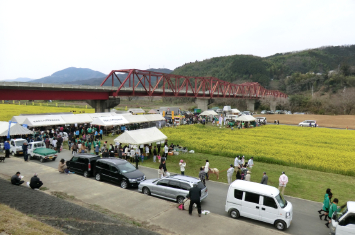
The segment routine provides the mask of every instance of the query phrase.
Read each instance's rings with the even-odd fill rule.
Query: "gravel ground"
[[[56,228],[68,234],[103,234],[107,235],[112,234],[140,234],[144,235],[157,234],[148,230],[131,225],[127,223],[103,214],[80,206],[66,201],[62,199],[52,196],[40,191],[31,189],[26,186],[13,186],[10,182],[0,178],[0,187],[1,191],[0,196],[0,203],[5,204],[19,211]]]

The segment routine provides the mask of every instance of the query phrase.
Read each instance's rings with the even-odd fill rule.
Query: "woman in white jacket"
[[[186,166],[186,162],[185,162],[182,160],[180,160],[179,167],[180,165],[181,175],[184,175],[185,168]]]
[[[209,168],[209,160],[206,160],[206,165],[205,163],[204,171],[206,175],[206,180],[209,180],[209,174],[208,176]]]

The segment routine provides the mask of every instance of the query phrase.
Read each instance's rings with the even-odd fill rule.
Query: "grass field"
[[[11,120],[13,116],[17,116],[21,114],[31,114],[48,113],[65,112],[76,111],[76,113],[82,112],[89,113],[94,113],[94,109],[79,108],[67,107],[52,107],[43,105],[43,106],[22,105],[8,104],[0,104],[0,111],[1,109],[0,117],[0,121],[7,121]]]
[[[270,163],[282,165],[322,171],[355,176],[355,160],[354,156],[355,148],[353,142],[355,135],[354,131],[328,129],[322,128],[305,128],[290,126],[267,125],[260,127],[240,130],[225,128],[221,129],[215,126],[207,125],[186,125],[175,128],[165,128],[161,130],[168,138],[170,143],[178,144],[182,146],[185,146],[198,152],[234,158],[238,155],[245,155],[248,160],[251,157],[260,162]]]
[[[66,234],[48,225],[34,219],[28,216],[5,205],[0,204],[0,234],[24,235],[28,234],[35,235],[41,235],[54,234],[63,235]]]

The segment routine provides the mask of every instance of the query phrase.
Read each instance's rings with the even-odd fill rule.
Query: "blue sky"
[[[251,54],[259,56],[266,56],[281,52],[286,52],[332,45],[355,44],[355,33],[352,28],[355,21],[355,1],[350,0],[334,1],[209,1],[153,1],[92,1],[88,0],[62,1],[24,1],[20,0],[12,1],[0,0],[0,80],[14,79],[20,77],[41,78],[68,67],[90,68],[107,74],[114,69],[126,69],[133,68],[142,69],[163,67],[173,69],[185,63],[214,57],[238,54]]]

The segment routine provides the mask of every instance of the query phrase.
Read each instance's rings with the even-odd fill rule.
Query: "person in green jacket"
[[[324,206],[324,201],[327,199],[325,198],[329,198],[329,193],[331,193],[331,189],[329,188],[327,188],[326,193],[324,196],[323,204]],[[321,214],[322,211],[324,211],[323,208],[317,212],[320,214]]]
[[[332,194],[330,191],[329,194],[325,194],[323,204],[323,208],[322,208],[324,212],[324,214],[319,215],[320,219],[321,220],[323,216],[325,216],[324,219],[325,221],[329,221],[327,219],[328,213],[329,215],[330,199],[332,198]]]
[[[339,208],[338,207],[338,199],[336,198],[332,201],[334,202],[330,205],[328,219],[330,220],[325,224],[329,229],[329,224],[331,221],[331,217],[332,219],[333,214],[338,212],[346,206],[347,205],[344,205]]]

